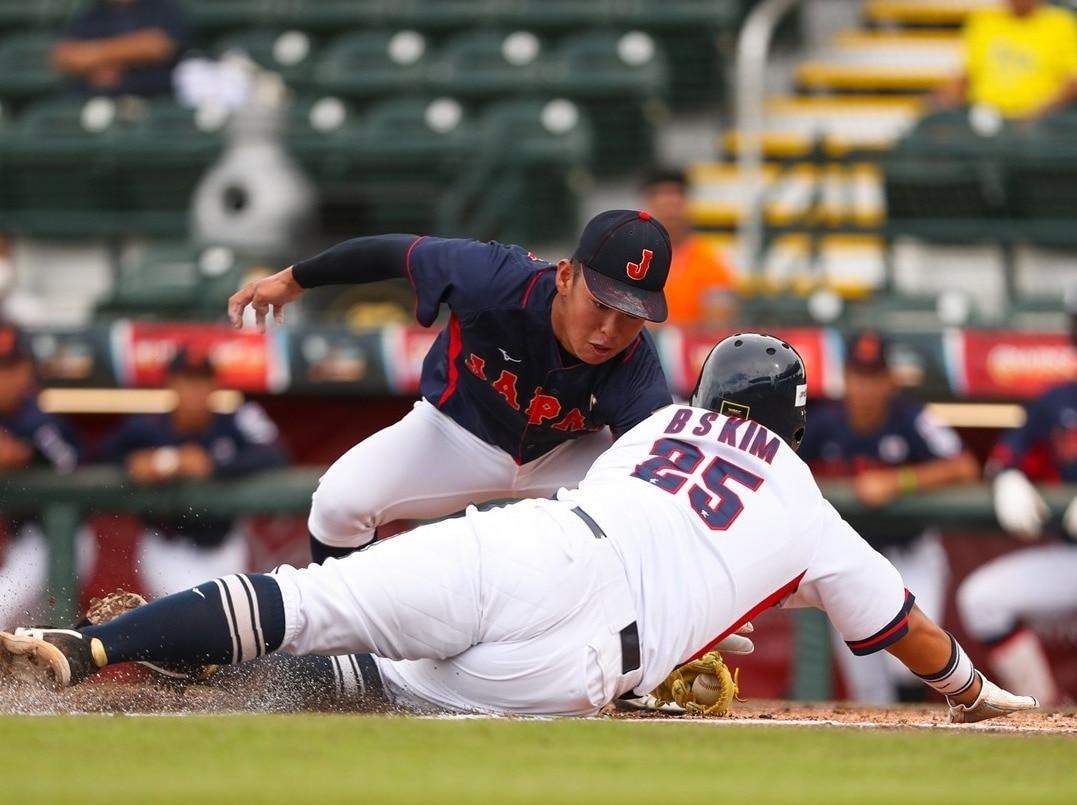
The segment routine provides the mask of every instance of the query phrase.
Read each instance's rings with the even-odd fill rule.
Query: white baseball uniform
[[[758,424],[687,406],[664,407],[624,435],[597,460],[577,490],[560,492],[558,500],[528,501],[427,526],[354,555],[304,569],[284,567],[276,571],[285,606],[284,652],[302,654],[373,653],[389,690],[401,701],[462,710],[571,715],[588,715],[624,693],[651,691],[675,666],[697,655],[762,610],[773,605],[823,607],[855,652],[879,651],[905,634],[912,599],[892,565],[858,536],[823,498],[807,467],[781,439]],[[627,657],[623,634],[634,624],[639,637],[639,661]]]

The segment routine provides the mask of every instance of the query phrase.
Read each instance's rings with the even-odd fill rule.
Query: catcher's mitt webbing
[[[696,660],[691,661],[675,669],[652,693],[660,704],[676,703],[689,712],[710,716],[722,716],[728,713],[739,692],[738,685],[739,669],[731,673],[718,651],[711,651]],[[713,704],[705,705],[696,701],[692,691],[693,683],[700,674],[711,674],[718,680],[719,696]]]

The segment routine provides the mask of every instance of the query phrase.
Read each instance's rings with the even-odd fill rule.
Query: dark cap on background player
[[[0,365],[10,365],[31,359],[32,355],[28,338],[22,330],[11,324],[0,323]]]
[[[888,342],[882,334],[873,330],[863,330],[854,334],[846,344],[845,363],[846,369],[865,373],[884,373],[890,370],[888,355]]]
[[[178,348],[170,360],[167,367],[167,375],[171,377],[179,375],[207,377],[212,378],[216,376],[216,368],[207,348],[197,349],[189,345],[185,345]]]
[[[582,266],[585,283],[591,294],[602,303],[618,311],[653,322],[663,322],[667,317],[667,306],[663,290],[669,273],[672,253],[669,235],[662,224],[645,211],[629,210],[611,210],[599,214],[590,220],[584,229],[573,257]]]

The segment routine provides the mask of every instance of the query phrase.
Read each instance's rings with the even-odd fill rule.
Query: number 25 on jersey
[[[713,531],[724,531],[730,527],[744,508],[741,496],[726,483],[734,482],[754,492],[762,485],[764,479],[724,458],[715,457],[701,473],[697,471],[704,460],[703,452],[692,444],[670,438],[656,440],[651,451],[652,457],[637,466],[631,474],[671,494],[678,494],[689,481],[693,481],[687,492],[689,503],[696,514]]]

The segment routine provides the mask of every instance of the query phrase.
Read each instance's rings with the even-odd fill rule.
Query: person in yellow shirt
[[[731,323],[736,311],[736,274],[724,257],[714,246],[693,232],[687,212],[687,180],[684,172],[676,169],[658,168],[650,171],[645,178],[642,187],[645,208],[666,226],[673,249],[670,271],[665,288],[668,310],[667,324],[685,327],[713,327]]]
[[[1045,5],[1037,0],[1009,0],[1007,8],[987,8],[973,12],[967,20],[963,35],[965,72],[941,90],[936,99],[945,107],[963,103],[993,108],[1004,118],[1023,119],[1044,117],[1077,100],[1077,16],[1068,9]]]

